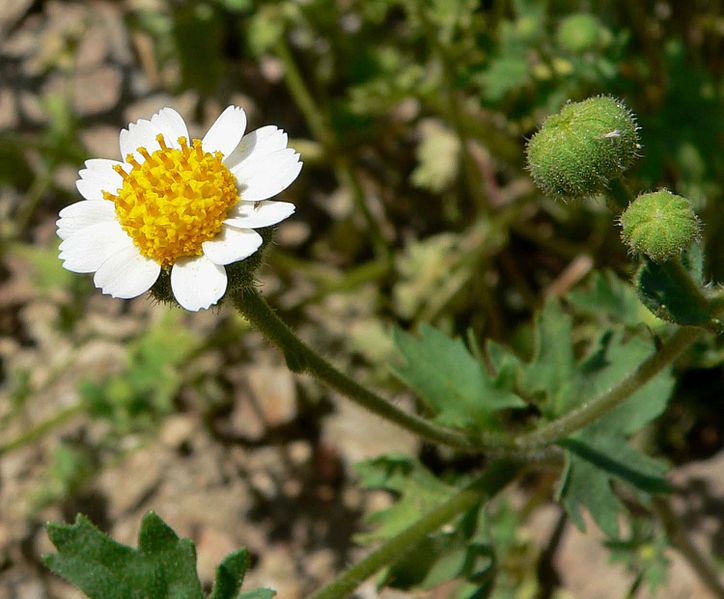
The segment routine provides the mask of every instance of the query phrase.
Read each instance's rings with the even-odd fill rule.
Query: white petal
[[[237,229],[230,227],[224,227],[221,232],[214,240],[203,242],[202,247],[205,256],[213,263],[219,265],[224,265],[242,260],[253,254],[261,245],[263,240],[259,234],[250,229]]]
[[[56,224],[58,228],[57,233],[61,239],[66,239],[85,228],[101,222],[112,221],[116,219],[115,203],[106,200],[94,201],[84,200],[70,205],[61,210],[59,214],[60,217]]]
[[[97,223],[86,227],[64,240],[60,245],[60,259],[64,262],[63,266],[68,270],[81,273],[94,272],[111,256],[133,245],[133,242],[116,220]]]
[[[174,295],[179,304],[187,310],[194,311],[207,308],[216,303],[224,295],[227,284],[227,277],[224,267],[215,264],[203,255],[193,258],[180,260],[173,265],[171,273],[171,284]]]
[[[263,127],[251,132],[243,137],[241,141],[234,151],[224,161],[230,169],[239,165],[244,161],[253,159],[256,160],[287,147],[288,137],[284,130],[278,128],[275,126],[272,125]]]
[[[115,194],[118,189],[123,185],[123,178],[111,168],[100,167],[81,169],[79,172],[80,179],[76,181],[76,187],[83,197],[89,200],[98,200],[103,199],[103,191]]]
[[[85,161],[85,167],[90,171],[109,172],[115,175],[114,167],[118,165],[125,169],[129,173],[131,166],[123,162],[107,159],[89,159]]]
[[[143,256],[134,244],[112,255],[99,267],[94,276],[94,283],[104,294],[109,294],[113,297],[127,299],[136,297],[149,290],[157,279],[161,268],[159,264],[153,260]]]
[[[128,129],[122,129],[120,133],[120,145],[121,157],[125,160],[128,154],[133,154],[138,162],[141,163],[146,159],[135,150],[143,146],[150,154],[161,148],[156,140],[156,136],[161,132],[159,128],[150,121],[141,118],[137,122],[129,124]]]
[[[163,136],[167,145],[171,147],[180,148],[178,141],[178,137],[185,137],[189,143],[189,133],[185,122],[181,115],[172,108],[167,107],[162,109],[151,118],[151,124],[156,127]]]
[[[275,225],[290,216],[295,210],[295,205],[287,202],[268,201],[256,202],[239,201],[229,213],[229,217],[224,222],[228,225],[241,228],[260,228]]]
[[[231,154],[238,145],[244,133],[246,125],[246,116],[243,109],[235,106],[229,106],[224,110],[211,127],[202,140],[202,147],[204,151],[213,153],[219,150],[225,157]]]
[[[277,194],[288,187],[297,177],[303,165],[299,160],[299,154],[290,148],[272,153],[265,157],[261,163],[254,161],[253,168],[249,168],[246,162],[242,163],[232,171],[240,186],[241,196],[244,201],[257,201],[264,200]]]

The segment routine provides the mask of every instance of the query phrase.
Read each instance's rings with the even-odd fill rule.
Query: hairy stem
[[[304,343],[276,314],[257,291],[253,289],[247,289],[233,295],[234,305],[252,324],[283,352],[291,369],[299,372],[306,371],[351,400],[370,411],[427,440],[434,442],[469,451],[478,449],[477,444],[462,433],[441,427],[415,415],[407,413],[385,399],[357,383],[332,365]]]
[[[411,550],[428,535],[457,516],[488,501],[517,476],[522,466],[517,462],[510,460],[499,460],[490,464],[483,475],[436,508],[424,514],[421,518],[342,574],[336,579],[312,595],[308,599],[342,599],[350,594],[365,580],[384,567],[395,563],[407,552]]]

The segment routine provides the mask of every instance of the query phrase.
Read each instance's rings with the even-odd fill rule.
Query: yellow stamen
[[[134,167],[128,173],[118,165],[114,168],[123,178],[123,185],[115,195],[104,191],[103,198],[114,201],[119,221],[144,256],[151,258],[166,268],[185,256],[202,255],[202,242],[215,238],[220,232],[229,210],[239,199],[235,177],[223,163],[221,153],[212,154],[203,150],[200,140],[194,139],[190,147],[185,138],[178,138],[180,149],[169,148],[160,135],[156,138],[161,148],[150,154],[145,147],[135,150],[146,159],[140,165],[130,153],[125,160]]]

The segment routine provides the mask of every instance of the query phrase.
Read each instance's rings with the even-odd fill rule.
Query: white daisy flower
[[[245,135],[246,117],[241,107],[229,106],[218,118],[203,138],[190,140],[184,119],[172,108],[163,108],[149,120],[139,120],[120,131],[120,149],[124,162],[102,159],[87,160],[76,186],[85,199],[63,209],[57,222],[63,266],[74,273],[94,273],[94,283],[103,292],[117,298],[133,298],[150,290],[163,269],[170,270],[171,290],[179,304],[190,311],[209,308],[225,294],[228,276],[223,266],[246,259],[262,246],[262,238],[254,229],[275,225],[292,214],[295,208],[291,203],[267,200],[288,187],[297,178],[302,166],[298,153],[287,147],[287,133],[274,126],[266,126]]]

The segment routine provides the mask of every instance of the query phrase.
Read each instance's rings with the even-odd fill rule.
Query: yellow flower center
[[[160,148],[151,154],[143,147],[136,149],[146,160],[140,165],[130,153],[125,160],[133,167],[128,174],[119,164],[113,168],[124,178],[122,187],[114,194],[105,191],[103,197],[114,202],[119,221],[144,256],[153,259],[164,267],[170,266],[181,257],[203,254],[202,243],[217,237],[229,210],[239,199],[235,177],[222,162],[223,154],[204,152],[199,139],[194,139],[190,147],[183,136],[178,139],[181,149],[169,148],[160,134],[157,138]]]

